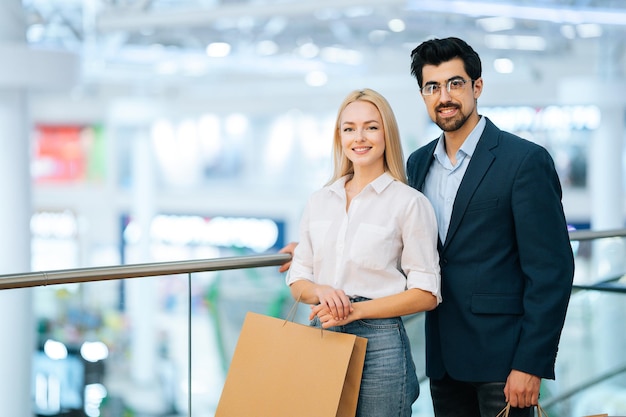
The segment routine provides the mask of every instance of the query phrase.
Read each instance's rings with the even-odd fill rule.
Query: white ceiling
[[[589,76],[623,78],[626,66],[626,0],[522,0],[512,1],[394,0],[314,0],[23,0],[30,44],[37,47],[67,50],[80,56],[81,76],[74,94],[100,98],[123,96],[203,98],[208,94],[240,98],[264,92],[268,94],[286,94],[306,88],[305,77],[316,71],[327,76],[325,88],[344,88],[356,80],[373,83],[390,82],[410,83],[408,54],[418,43],[430,37],[458,36],[468,41],[482,56],[485,75],[500,79],[546,83],[562,77]],[[511,75],[495,74],[491,61],[497,58],[511,58],[516,65]],[[221,58],[207,56],[206,47],[216,41],[230,44],[230,55]],[[404,30],[392,31],[393,22],[405,26]]]

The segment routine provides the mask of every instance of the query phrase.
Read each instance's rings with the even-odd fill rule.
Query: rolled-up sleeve
[[[430,292],[437,298],[438,304],[442,302],[441,289],[441,278],[438,253],[437,249],[438,235],[436,218],[432,206],[425,196],[419,194],[413,203],[407,206],[406,215],[402,229],[403,248],[401,260],[401,267],[407,278],[407,289],[416,288]]]
[[[295,249],[290,268],[286,276],[286,284],[289,285],[298,280],[305,280],[314,281],[313,256],[313,250],[309,230],[310,218],[310,200],[304,211],[300,222],[299,231],[300,241]]]

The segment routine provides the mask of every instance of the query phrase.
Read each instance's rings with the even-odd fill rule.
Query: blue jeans
[[[435,413],[435,417],[495,417],[506,405],[504,393],[505,382],[480,383],[464,382],[455,380],[446,375],[442,380],[430,380],[431,394]],[[533,417],[533,408],[510,408],[509,417]]]
[[[344,326],[333,327],[328,330],[352,334],[368,339],[364,366],[358,402],[356,417],[410,417],[412,413],[411,408],[413,403],[419,395],[419,386],[414,363],[412,358],[409,341],[401,318],[359,320]],[[317,316],[310,324],[319,327],[320,323]]]

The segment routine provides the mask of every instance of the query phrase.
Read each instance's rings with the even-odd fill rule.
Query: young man
[[[430,118],[444,131],[440,137],[411,154],[407,163],[408,183],[424,193],[434,206],[438,222],[443,301],[437,309],[426,313],[426,365],[436,417],[495,417],[508,402],[512,406],[510,416],[532,416],[532,405],[537,405],[541,378],[555,379],[554,368],[559,340],[564,322],[573,279],[574,263],[561,201],[561,186],[550,155],[544,148],[499,129],[477,111],[477,101],[483,89],[480,57],[467,43],[457,38],[427,40],[412,51],[411,73],[416,78]]]

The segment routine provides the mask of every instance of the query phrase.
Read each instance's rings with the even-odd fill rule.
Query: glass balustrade
[[[33,305],[36,321],[37,346],[32,355],[32,412],[38,416],[167,417],[213,417],[228,368],[246,312],[252,311],[284,318],[294,302],[277,267],[278,261],[268,266],[218,269],[205,272],[192,272],[90,282],[37,285],[33,289]],[[626,238],[620,236],[572,241],[576,257],[576,277],[558,356],[555,381],[543,381],[540,401],[551,417],[577,417],[605,413],[614,416],[626,416]],[[414,417],[433,416],[424,368],[423,314],[405,318],[421,383],[421,396],[414,405]],[[294,320],[307,323],[308,307],[301,304]]]

